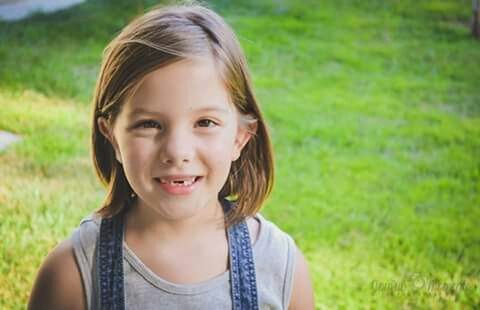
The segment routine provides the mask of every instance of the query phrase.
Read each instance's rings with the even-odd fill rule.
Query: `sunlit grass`
[[[463,307],[480,304],[480,235],[477,224],[480,214],[480,97],[479,42],[470,38],[468,26],[470,1],[271,1],[243,1],[234,7],[221,0],[211,3],[232,24],[246,51],[258,96],[270,125],[276,152],[277,180],[274,192],[261,213],[292,235],[308,259],[315,287],[317,308]],[[0,154],[0,308],[23,309],[26,302],[36,271],[44,257],[56,243],[69,236],[81,219],[98,207],[104,193],[94,175],[89,156],[90,99],[104,46],[132,16],[151,5],[154,1],[89,1],[74,9],[10,24],[0,24],[0,128],[21,135],[24,139]]]

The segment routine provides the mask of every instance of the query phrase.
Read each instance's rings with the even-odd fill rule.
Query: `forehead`
[[[141,109],[154,110],[160,108],[184,108],[192,110],[205,106],[222,108],[231,110],[233,108],[228,91],[217,69],[213,60],[209,58],[196,58],[194,59],[184,59],[173,63],[149,73],[143,80],[139,86],[133,98],[126,103],[125,110],[130,111]]]

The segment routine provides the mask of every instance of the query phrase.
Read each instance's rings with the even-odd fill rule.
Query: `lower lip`
[[[159,179],[155,178],[155,180],[160,186],[163,190],[170,194],[175,195],[186,195],[192,193],[200,182],[202,181],[203,177],[198,177],[191,185],[185,186],[182,185],[176,186],[169,183],[161,183]]]

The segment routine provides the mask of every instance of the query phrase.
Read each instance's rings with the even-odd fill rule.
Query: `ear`
[[[235,142],[234,150],[232,156],[232,161],[233,161],[237,160],[240,156],[241,152],[244,147],[252,137],[256,134],[257,128],[257,121],[253,121],[246,124],[244,124],[240,123],[239,126],[236,137]]]
[[[109,141],[113,148],[115,153],[116,158],[118,162],[122,163],[121,156],[119,149],[118,144],[113,133],[113,127],[108,120],[104,117],[99,117],[97,120],[97,124],[100,131],[105,138]]]

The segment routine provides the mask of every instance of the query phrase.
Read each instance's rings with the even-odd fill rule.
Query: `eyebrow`
[[[224,108],[213,106],[206,106],[208,107],[204,107],[197,109],[191,111],[194,112],[204,112],[202,113],[209,112],[218,112],[224,114],[228,114],[230,111]],[[130,117],[133,117],[139,114],[157,114],[161,115],[162,113],[154,111],[151,111],[147,109],[143,108],[134,108],[129,114]]]

